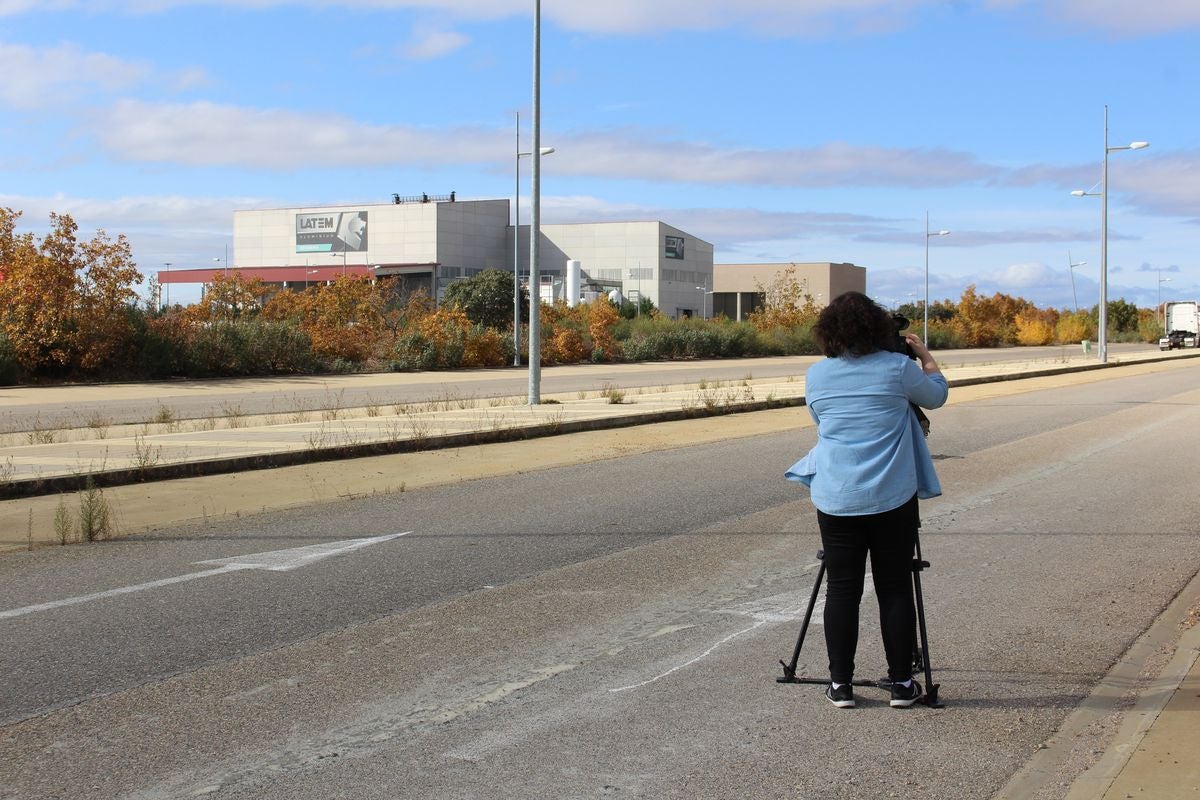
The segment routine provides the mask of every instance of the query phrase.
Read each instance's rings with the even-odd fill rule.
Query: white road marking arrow
[[[169,578],[4,611],[0,611],[0,619],[12,618],[38,612],[146,590],[236,571],[253,569],[275,571],[288,571],[312,564],[322,559],[407,535],[412,531],[373,537],[349,540],[198,562],[195,563],[221,565],[216,568]]]

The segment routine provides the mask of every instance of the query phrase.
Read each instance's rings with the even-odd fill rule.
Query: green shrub
[[[417,369],[452,369],[462,366],[463,355],[467,350],[467,332],[447,324],[437,342],[417,331],[410,331],[397,339],[396,346],[392,350],[391,369],[395,372],[408,372]]]
[[[927,346],[932,350],[961,349],[966,348],[967,344],[959,333],[950,328],[939,325],[929,327]],[[923,331],[921,327],[914,326],[911,330],[919,334]]]
[[[267,321],[256,319],[212,322],[198,326],[191,331],[185,359],[185,373],[194,377],[232,375],[255,375],[279,373],[312,372],[316,365],[309,336],[291,323]]]

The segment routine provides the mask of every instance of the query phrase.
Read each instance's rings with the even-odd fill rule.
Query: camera
[[[909,320],[901,314],[893,314],[892,318],[895,334],[891,343],[890,351],[904,355],[910,359],[917,360],[917,357],[908,341],[902,333],[909,325]],[[920,407],[915,404],[910,404],[915,413],[923,434],[928,437],[930,430],[930,422],[927,416]]]
[[[904,355],[909,358],[916,360],[917,358],[908,341],[901,332],[909,327],[909,320],[901,314],[892,314],[892,321],[895,332],[891,345],[890,350],[897,353]]]

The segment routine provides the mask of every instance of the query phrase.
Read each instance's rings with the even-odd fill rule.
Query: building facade
[[[818,307],[826,306],[834,297],[848,291],[866,292],[866,269],[849,263],[817,262],[801,263],[739,264],[718,264],[714,269],[713,316],[723,314],[731,320],[743,320],[761,303],[763,291],[792,270],[802,293],[809,294]]]
[[[440,300],[448,284],[488,269],[515,271],[524,286],[529,287],[529,225],[511,225],[509,199],[459,200],[454,196],[395,198],[395,203],[235,211],[232,259],[214,268],[158,272],[159,283],[208,283],[215,271],[236,271],[274,285],[300,288],[346,275],[401,281],[405,292],[421,290]],[[713,244],[658,220],[541,225],[538,249],[540,296],[544,301],[587,299],[602,293],[635,301],[644,296],[666,315],[745,319],[761,300],[761,291],[792,267],[802,287],[820,304],[849,289],[865,290],[865,269],[850,264],[824,263],[770,264],[714,264]],[[568,297],[568,285],[575,282],[569,262],[578,262],[578,297]]]
[[[520,281],[528,287],[529,225],[515,229],[510,223],[510,204],[507,199],[461,201],[451,197],[423,197],[388,204],[235,211],[232,268],[274,284],[289,285],[334,279],[339,273],[400,279],[408,290],[422,289],[439,299],[449,284],[491,268],[512,271],[515,260]],[[701,315],[711,296],[713,276],[713,244],[659,221],[541,225],[538,251],[540,296],[548,302],[566,297],[567,262],[579,261],[582,295],[618,291],[629,300],[644,295],[670,316]],[[186,282],[211,275],[212,270],[180,270],[160,274],[160,281]]]

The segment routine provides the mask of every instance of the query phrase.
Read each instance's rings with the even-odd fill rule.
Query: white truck
[[[1183,301],[1165,303],[1164,314],[1165,326],[1163,335],[1159,341],[1160,350],[1168,350],[1177,348],[1196,347],[1200,329],[1200,310],[1196,301]]]

